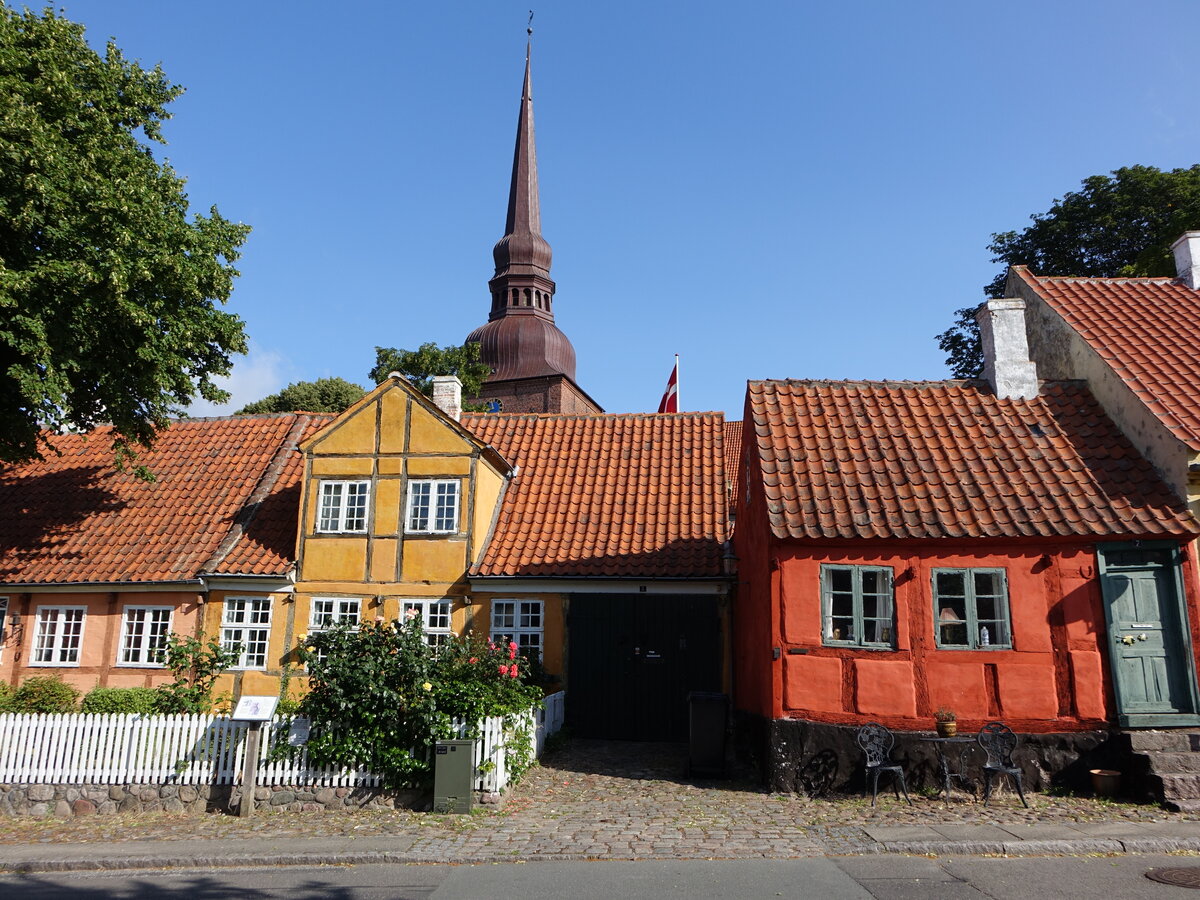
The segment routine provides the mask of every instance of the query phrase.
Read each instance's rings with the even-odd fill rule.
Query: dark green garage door
[[[716,597],[636,594],[595,595],[589,594],[570,597],[568,621],[568,720],[575,735],[594,738],[657,741],[687,740],[687,696],[690,691],[720,691],[722,660],[718,606]]]

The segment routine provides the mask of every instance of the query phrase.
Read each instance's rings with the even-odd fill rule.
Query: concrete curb
[[[1155,837],[1122,839],[1108,838],[1057,840],[1002,841],[911,841],[881,842],[875,845],[874,852],[878,854],[891,854],[941,856],[964,855],[1018,856],[1070,856],[1090,854],[1128,854],[1161,853],[1177,851],[1200,851],[1200,838],[1185,838]]]

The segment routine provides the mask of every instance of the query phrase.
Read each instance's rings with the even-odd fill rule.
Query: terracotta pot
[[[1115,770],[1099,769],[1094,769],[1090,771],[1094,795],[1101,797],[1112,797],[1117,795],[1120,785],[1121,772]]]
[[[938,735],[942,737],[953,737],[957,735],[957,725],[956,721],[938,721],[936,724]]]

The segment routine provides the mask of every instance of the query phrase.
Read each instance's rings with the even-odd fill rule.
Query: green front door
[[[1173,544],[1143,542],[1136,545],[1114,545],[1098,548],[1102,588],[1106,607],[1109,653],[1112,667],[1119,722],[1122,726],[1143,727],[1194,724],[1197,720],[1196,685],[1182,589],[1178,546]]]

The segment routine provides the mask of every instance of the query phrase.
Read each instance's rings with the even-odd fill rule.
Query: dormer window
[[[320,502],[318,516],[318,532],[362,532],[366,530],[369,483],[366,479],[353,481],[321,481]]]
[[[409,481],[406,517],[406,531],[410,533],[450,533],[458,531],[460,479],[422,479]]]

